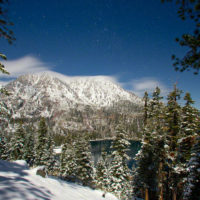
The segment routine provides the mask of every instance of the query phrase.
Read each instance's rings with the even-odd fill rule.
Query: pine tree
[[[167,166],[166,169],[166,183],[165,181],[166,189],[166,197],[165,195],[166,200],[172,199],[176,199],[177,191],[178,178],[179,174],[177,173],[176,166],[177,165],[176,161],[178,145],[178,139],[180,139],[180,132],[181,112],[181,108],[178,102],[179,98],[180,100],[181,91],[177,89],[175,84],[173,91],[168,95],[168,102],[166,108],[166,120],[165,118],[166,124],[165,124],[167,136],[166,137],[166,143],[165,145]]]
[[[137,196],[147,199],[172,200],[183,200],[183,187],[184,189],[184,200],[198,199],[199,195],[198,191],[199,185],[199,157],[199,143],[193,147],[195,139],[199,134],[200,121],[199,112],[192,106],[193,102],[188,92],[183,99],[186,100],[186,104],[182,109],[178,102],[180,98],[181,91],[176,88],[176,85],[173,91],[168,96],[168,102],[165,107],[160,101],[161,99],[159,96],[160,92],[158,87],[152,95],[152,100],[145,102],[144,117],[145,126],[143,132],[142,147],[136,157],[137,161],[137,167],[134,173],[134,191]],[[193,188],[195,192],[192,194]],[[187,179],[187,183],[185,184],[186,179]]]
[[[163,128],[164,120],[164,106],[162,102],[161,103],[162,98],[160,95],[160,89],[157,87],[153,93],[150,101],[146,98],[145,98],[147,102],[145,102],[144,113],[149,113],[144,115],[147,117],[144,119],[145,125],[143,132],[142,146],[136,157],[137,163],[137,167],[134,173],[134,192],[138,197],[154,199],[158,197],[155,196],[159,196],[160,200],[163,196],[163,182],[164,178],[163,169],[165,165],[165,153],[164,146],[165,136]],[[159,193],[156,194],[157,189],[159,189]],[[147,92],[144,96],[147,97]]]
[[[188,175],[184,190],[183,196],[183,200],[199,200],[200,198],[200,189],[199,191],[200,185],[200,136],[199,136],[197,137],[196,138],[196,143],[194,144],[192,148],[192,152],[190,160],[187,166],[188,168]],[[195,139],[195,136],[194,137]]]
[[[60,157],[60,167],[59,172],[60,170],[60,175],[61,177],[65,177],[65,169],[67,162],[67,160],[65,159],[67,155],[67,143],[66,142],[62,145],[62,149]]]
[[[24,158],[27,162],[29,166],[32,166],[34,162],[34,145],[35,143],[34,134],[32,126],[29,125],[26,129],[26,134],[24,148]]]
[[[149,110],[150,110],[148,94],[146,91],[143,98],[144,102],[144,128],[143,132],[142,145],[141,149],[136,156],[137,165],[137,169],[134,172],[133,182],[134,188],[133,186],[134,194],[135,196],[143,198],[145,196],[144,194],[144,190],[148,190],[150,187],[151,182],[152,184],[151,177],[152,176],[148,176],[152,173],[147,169],[151,169],[151,167],[149,167],[153,162],[152,157],[153,153],[153,147],[150,141],[151,137],[151,133],[149,129],[148,130],[147,125],[149,121],[149,115],[150,117]]]
[[[126,132],[124,130],[120,124],[117,129],[117,132],[116,137],[113,141],[111,147],[113,150],[111,157],[112,160],[109,169],[109,178],[110,186],[109,191],[113,193],[121,199],[129,199],[132,194],[132,190],[131,177],[130,171],[127,165],[127,161],[129,158],[128,154],[127,156],[127,151],[129,150],[130,142],[128,141]]]
[[[76,166],[74,170],[75,170],[76,176],[81,182],[84,185],[92,185],[93,181],[94,173],[94,169],[91,157],[90,147],[89,146],[89,142],[85,139],[87,138],[79,138],[75,143],[74,145],[76,146],[75,151],[75,158]]]
[[[45,148],[47,141],[47,133],[48,131],[46,123],[44,118],[41,118],[41,119],[39,123],[37,138],[35,148],[35,158],[34,165],[39,166],[39,165],[43,165],[47,164],[45,162],[45,152],[46,152]]]
[[[11,139],[9,146],[10,146],[9,150],[10,156],[10,160],[17,160],[24,159],[24,152],[25,138],[25,134],[24,129],[22,125],[22,122],[20,122],[16,131]]]
[[[154,169],[156,172],[156,178],[154,181],[156,185],[157,182],[157,188],[156,186],[154,190],[158,189],[158,193],[157,195],[154,191],[152,195],[154,199],[156,195],[161,200],[163,199],[164,191],[164,183],[165,175],[163,172],[165,165],[166,167],[165,158],[166,157],[164,145],[165,144],[166,136],[164,126],[165,111],[165,107],[162,101],[163,97],[159,95],[161,92],[159,87],[156,87],[156,88],[152,95],[152,100],[150,103],[150,122],[151,136],[151,140],[153,140],[153,144],[154,164]]]
[[[195,104],[190,95],[190,93],[186,93],[184,99],[186,101],[185,105],[182,109],[182,114],[181,131],[182,137],[186,137],[189,136],[189,137],[194,135],[198,135],[200,122],[199,119],[200,118],[198,110],[191,105]]]
[[[50,133],[49,133],[47,137],[47,141],[45,145],[44,159],[44,163],[46,167],[47,166],[48,173],[51,173],[52,174],[54,170],[56,160],[55,162],[54,150],[53,152],[53,150],[55,146],[54,147],[54,142]]]
[[[109,172],[109,190],[110,192],[115,194],[119,199],[126,200],[130,199],[130,198],[132,195],[132,191],[131,176],[130,171],[127,165],[123,162],[123,158],[118,154],[116,153],[110,165]]]
[[[200,122],[199,118],[199,114],[197,110],[191,105],[195,103],[194,102],[191,97],[189,93],[186,93],[184,99],[186,101],[185,105],[182,109],[181,118],[180,131],[181,137],[178,141],[178,149],[176,162],[177,162],[176,166],[176,170],[179,174],[178,179],[178,186],[179,186],[178,190],[178,194],[181,199],[182,196],[184,183],[188,173],[187,170],[187,164],[189,161],[191,157],[191,150],[194,143],[194,136],[198,136],[199,126],[199,122]]]
[[[2,134],[0,134],[0,159],[5,160],[7,160],[9,158],[9,154],[8,141],[6,137]]]
[[[137,197],[144,198],[145,196],[149,196],[149,193],[156,190],[155,189],[157,185],[155,177],[156,177],[156,171],[154,151],[154,141],[150,134],[153,133],[146,128],[145,128],[143,132],[144,136],[143,135],[142,146],[140,150],[136,156],[137,167],[134,173],[133,182],[134,180],[134,193]]]
[[[96,187],[104,191],[104,192],[108,192],[109,184],[109,178],[108,169],[109,163],[108,159],[109,157],[106,152],[102,152],[102,155],[97,164],[95,170],[95,183]]]
[[[76,180],[76,174],[77,176],[76,169],[77,165],[76,160],[76,142],[71,140],[73,139],[68,137],[68,140],[65,141],[62,147],[62,151],[60,159],[60,176],[65,179],[69,181],[71,181],[75,182]]]
[[[78,160],[77,157],[78,147],[77,140],[79,140],[83,138],[84,137],[80,135],[72,134],[68,133],[68,134],[65,139],[64,143],[62,146],[62,152],[60,158],[60,176],[65,179],[69,181],[76,182],[77,180],[78,182],[77,172],[78,174],[77,169],[78,166],[77,161]],[[82,181],[80,180],[79,180],[80,183]]]

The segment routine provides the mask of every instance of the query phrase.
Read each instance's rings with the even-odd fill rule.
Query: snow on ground
[[[95,190],[72,183],[66,182],[52,177],[44,178],[36,174],[36,170],[34,169],[29,170],[25,161],[21,161],[9,162],[0,160],[0,199],[5,200],[116,200],[118,199],[111,194],[106,194],[105,198],[102,197],[103,192],[101,191]]]

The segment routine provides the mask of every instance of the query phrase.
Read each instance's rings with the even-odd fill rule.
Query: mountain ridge
[[[77,130],[81,129],[94,131],[96,126],[100,123],[104,126],[109,122],[112,115],[124,115],[137,116],[143,105],[142,99],[132,93],[126,91],[114,82],[111,78],[102,76],[86,77],[76,77],[72,78],[56,73],[40,73],[38,74],[33,74],[23,75],[6,85],[5,88],[12,94],[8,96],[3,96],[3,100],[6,104],[8,108],[12,109],[12,117],[17,118],[24,117],[30,119],[36,119],[42,117],[48,118],[51,121],[54,128],[59,126],[63,130]],[[108,119],[104,119],[105,115]]]

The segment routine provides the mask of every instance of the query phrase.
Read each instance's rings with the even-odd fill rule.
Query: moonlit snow
[[[5,200],[116,200],[118,199],[111,194],[106,194],[105,198],[102,197],[103,192],[98,190],[93,190],[87,187],[80,186],[73,183],[66,182],[56,178],[51,177],[43,178],[36,174],[36,169],[31,169],[29,170],[25,161],[21,161],[9,162],[0,160],[0,199]]]

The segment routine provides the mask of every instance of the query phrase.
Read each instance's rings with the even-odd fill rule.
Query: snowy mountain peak
[[[119,115],[122,113],[127,116],[127,123],[130,125],[131,120],[138,128],[138,121],[134,121],[140,114],[141,108],[143,104],[142,100],[131,92],[126,91],[117,84],[115,83],[114,79],[105,76],[83,77],[69,77],[56,73],[49,72],[47,73],[43,73],[23,75],[14,81],[5,86],[7,90],[12,94],[8,96],[2,96],[2,99],[7,106],[7,107],[11,109],[13,114],[12,118],[26,118],[33,121],[37,121],[42,116],[49,119],[51,124],[56,130],[60,129],[60,132],[66,132],[66,130],[87,130],[96,131],[101,129],[100,127],[104,126],[104,130],[108,133],[109,131],[111,132],[120,118]],[[106,131],[105,127],[110,130]]]
[[[136,104],[141,105],[142,102],[140,98],[136,96],[132,93],[128,92],[123,89],[116,83],[114,79],[105,76],[77,77],[70,77],[57,73],[49,72],[44,73],[36,74],[30,74],[21,76],[15,81],[19,88],[19,83],[26,85],[26,90],[33,91],[38,90],[39,93],[47,93],[50,98],[56,100],[65,98],[73,102],[74,105],[79,104],[102,107],[112,106],[112,104],[118,101],[123,101],[127,100],[135,103]]]

